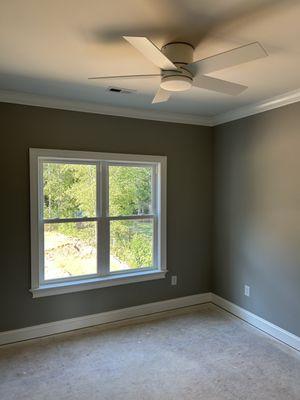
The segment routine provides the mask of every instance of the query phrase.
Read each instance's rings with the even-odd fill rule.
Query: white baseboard
[[[199,294],[162,301],[131,307],[80,317],[58,321],[28,327],[9,331],[0,332],[0,345],[31,339],[93,326],[130,320],[134,318],[151,316],[156,313],[174,310],[186,307],[208,303],[212,303],[218,306],[236,316],[255,327],[299,351],[300,351],[300,337],[293,334],[240,307],[212,293]]]
[[[261,330],[275,338],[299,351],[300,351],[300,337],[297,336],[281,328],[246,310],[212,293],[211,296],[212,303],[222,308],[243,320],[257,328]]]
[[[58,321],[28,327],[9,331],[0,332],[0,345],[36,338],[83,328],[125,320],[171,310],[211,302],[211,293],[204,293],[162,301],[131,307],[80,317]]]

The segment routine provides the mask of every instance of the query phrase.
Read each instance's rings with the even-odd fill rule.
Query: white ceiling
[[[110,1],[92,0],[10,0],[1,2],[0,19],[0,89],[31,93],[58,97],[64,99],[93,102],[109,105],[203,116],[213,116],[300,88],[300,50],[299,46],[300,32],[300,0],[114,0]],[[159,84],[159,79],[88,81],[89,76],[130,74],[157,73],[157,69],[123,39],[121,35],[132,35],[147,36],[159,46],[173,40],[185,40],[197,45],[194,58],[199,59],[258,40],[268,52],[269,57],[211,74],[216,77],[250,86],[245,92],[236,97],[228,96],[194,88],[190,91],[174,95],[169,102],[152,105],[151,101]],[[137,90],[135,94],[121,95],[105,92],[108,85]]]

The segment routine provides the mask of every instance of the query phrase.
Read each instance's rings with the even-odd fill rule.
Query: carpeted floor
[[[97,327],[1,347],[0,352],[0,400],[95,400],[170,400],[185,399],[194,400],[300,400],[300,354],[234,317],[211,305],[204,305],[171,313],[163,313],[149,321],[105,329]]]

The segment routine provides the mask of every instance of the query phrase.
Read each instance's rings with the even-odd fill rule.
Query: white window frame
[[[105,153],[65,150],[37,149],[31,148],[29,152],[30,164],[30,196],[31,218],[31,290],[33,297],[39,297],[85,290],[164,278],[167,272],[166,261],[166,178],[167,158],[163,156]],[[43,187],[42,162],[82,163],[95,164],[97,172],[97,186],[96,216],[91,218],[69,218],[48,220],[43,218]],[[71,222],[77,221],[96,221],[98,229],[97,236],[97,273],[93,275],[88,275],[49,280],[44,280],[44,223]],[[154,267],[135,269],[120,272],[109,272],[109,226],[111,220],[135,220],[153,219],[153,251]],[[109,193],[108,182],[108,168],[111,165],[136,166],[152,167],[152,215],[120,216],[108,216],[108,197]],[[100,245],[101,238],[105,237],[106,241],[104,246]],[[106,230],[105,235],[101,234],[100,230]]]

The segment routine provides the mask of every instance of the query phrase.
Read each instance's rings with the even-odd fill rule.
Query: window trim
[[[47,296],[56,294],[67,293],[104,287],[156,279],[164,278],[167,272],[166,263],[166,171],[167,157],[163,156],[105,153],[84,151],[62,150],[31,148],[29,152],[30,166],[30,199],[31,221],[31,290],[33,297]],[[132,271],[114,272],[104,275],[97,269],[97,274],[43,281],[42,279],[43,266],[39,261],[44,258],[41,233],[43,225],[47,219],[43,220],[43,211],[41,202],[42,194],[42,187],[41,164],[47,160],[55,162],[95,163],[97,167],[97,187],[96,216],[92,217],[74,218],[74,220],[97,221],[102,218],[106,221],[105,226],[109,225],[109,220],[135,219],[139,220],[148,218],[153,219],[155,233],[153,239],[155,267],[139,269]],[[101,167],[106,169],[110,165],[126,165],[151,166],[158,172],[152,175],[156,181],[153,185],[156,189],[156,194],[153,194],[154,208],[152,215],[124,216],[110,216],[103,213],[108,211],[108,204],[103,204],[102,199],[108,199],[108,182],[106,182],[107,174],[99,174]],[[72,217],[62,219],[49,219],[50,223],[63,222],[72,222]],[[103,247],[98,246],[97,258],[106,256],[102,252]],[[100,195],[100,187],[98,179],[101,179],[101,188],[105,192]]]

